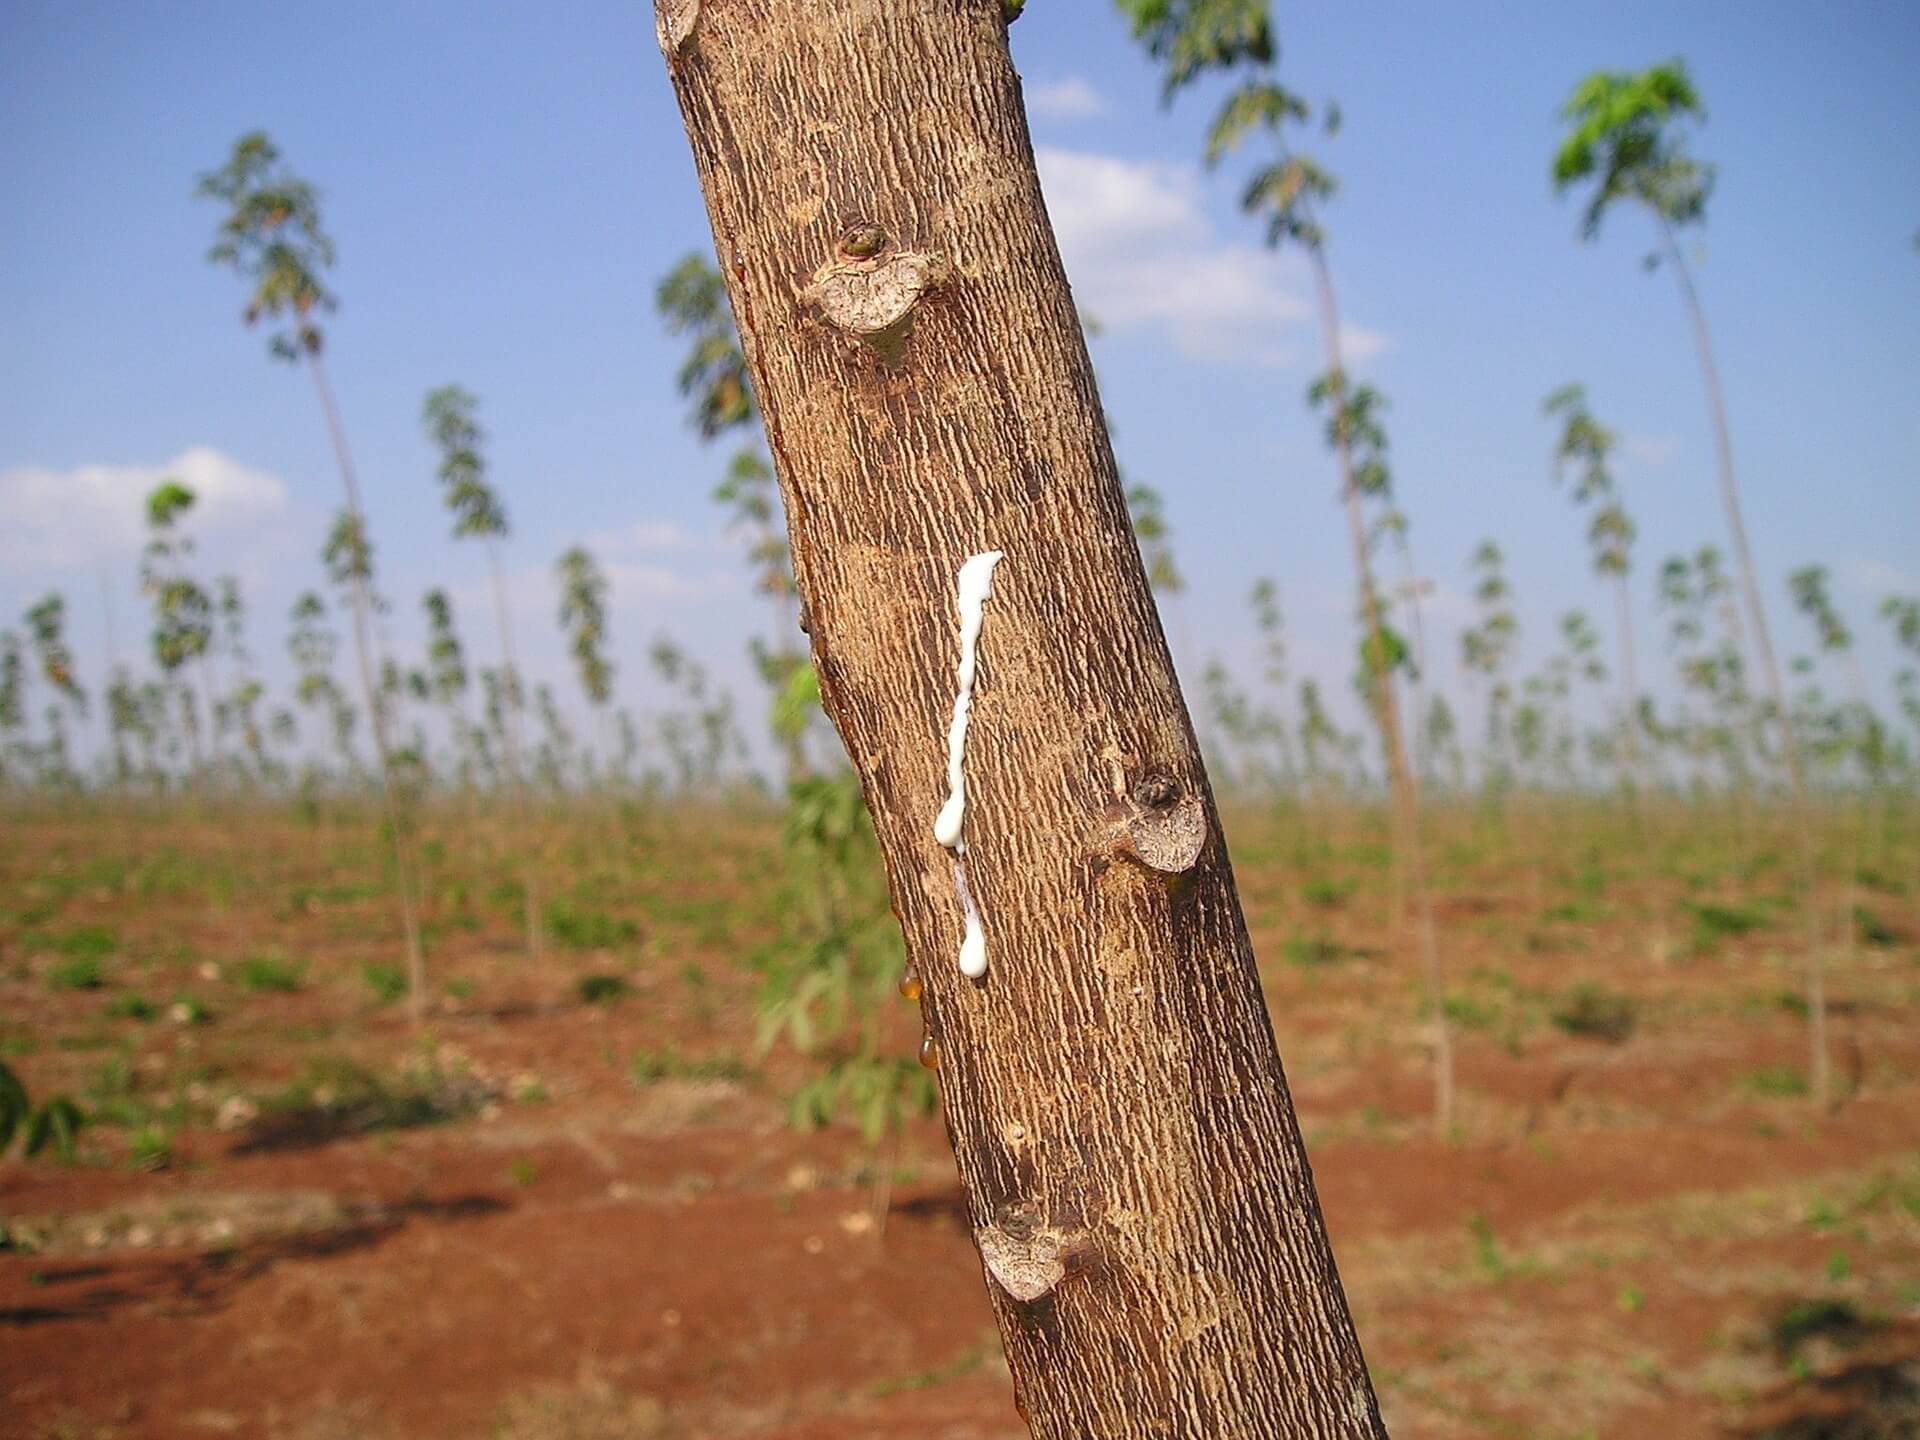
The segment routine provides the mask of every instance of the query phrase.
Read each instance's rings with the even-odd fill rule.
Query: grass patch
[[[1773,1066],[1749,1074],[1742,1082],[1742,1088],[1750,1094],[1764,1098],[1797,1098],[1808,1094],[1808,1081],[1799,1070],[1789,1066]]]
[[[1448,1019],[1465,1029],[1478,1030],[1491,1030],[1497,1025],[1502,1014],[1498,1007],[1468,994],[1454,993],[1446,996],[1443,1003],[1443,1010]]]
[[[1820,1340],[1842,1346],[1855,1344],[1880,1327],[1850,1302],[1842,1299],[1822,1298],[1790,1303],[1778,1312],[1769,1326],[1769,1335],[1776,1353],[1784,1359],[1790,1358],[1811,1341]]]
[[[1855,904],[1852,911],[1852,922],[1857,940],[1864,945],[1877,948],[1894,946],[1902,941],[1901,933],[1864,906]]]
[[[109,928],[100,926],[86,926],[70,931],[51,942],[54,949],[62,956],[72,960],[89,959],[100,963],[111,957],[118,949],[117,934]]]
[[[128,1161],[135,1169],[151,1173],[169,1169],[174,1159],[168,1134],[164,1128],[150,1124],[139,1128],[129,1140]]]
[[[409,985],[406,973],[398,966],[375,962],[364,965],[361,972],[362,981],[372,993],[375,1003],[381,1005],[388,1005],[396,1002],[406,995]]]
[[[1308,882],[1301,887],[1301,898],[1309,905],[1317,909],[1330,910],[1342,907],[1352,895],[1355,888],[1352,883],[1345,883],[1324,879],[1317,879]]]
[[[1575,989],[1550,1013],[1553,1024],[1565,1033],[1615,1044],[1625,1042],[1636,1024],[1636,1007],[1630,997],[1594,984],[1582,984]]]
[[[1760,929],[1766,924],[1766,917],[1755,905],[1737,906],[1703,902],[1682,902],[1690,917],[1690,938],[1693,949],[1698,953],[1710,952],[1723,940],[1743,937]]]
[[[256,993],[293,993],[302,988],[304,981],[304,968],[282,957],[273,955],[257,955],[244,961],[239,968],[236,979],[243,988]]]
[[[587,1005],[611,1006],[628,996],[630,988],[623,976],[607,973],[593,973],[578,977],[573,988],[580,1002]]]
[[[1501,1253],[1490,1224],[1483,1215],[1475,1214],[1468,1219],[1467,1226],[1476,1266],[1487,1279],[1494,1280],[1504,1279],[1509,1272],[1509,1267]]]
[[[1522,943],[1525,952],[1531,955],[1547,955],[1583,951],[1588,947],[1580,937],[1539,930],[1530,930],[1523,936]]]
[[[100,989],[105,983],[101,964],[98,958],[90,956],[77,956],[59,961],[48,973],[47,982],[52,989],[76,991]]]
[[[1543,920],[1552,923],[1587,925],[1598,924],[1606,918],[1607,908],[1594,898],[1579,898],[1550,907],[1542,913]]]
[[[986,1330],[977,1344],[962,1351],[946,1363],[929,1369],[871,1383],[866,1392],[876,1398],[931,1389],[941,1386],[975,1371],[1000,1351],[998,1332]]]
[[[546,932],[560,945],[574,950],[606,950],[638,939],[638,927],[630,920],[614,917],[604,911],[587,907],[565,896],[557,896],[550,899],[542,911]]]
[[[629,1074],[635,1086],[644,1087],[668,1079],[743,1081],[752,1078],[752,1069],[737,1059],[725,1056],[690,1059],[681,1056],[671,1047],[663,1051],[637,1051],[629,1064]]]
[[[144,1023],[157,1019],[160,1007],[138,994],[128,993],[114,997],[106,1006],[106,1014],[111,1018],[132,1020]]]
[[[473,1112],[488,1098],[488,1091],[467,1079],[447,1074],[408,1074],[394,1082],[341,1057],[325,1057],[311,1062],[299,1079],[262,1103],[260,1116],[251,1124],[236,1154],[312,1148],[351,1136],[437,1125]]]
[[[1287,963],[1306,969],[1321,968],[1337,964],[1359,953],[1325,936],[1293,936],[1283,942],[1282,954]]]

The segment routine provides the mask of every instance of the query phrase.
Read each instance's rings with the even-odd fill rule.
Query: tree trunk
[[[357,669],[379,760],[383,814],[390,830],[409,979],[410,1022],[417,1028],[424,1018],[426,981],[423,943],[416,911],[406,823],[394,773],[385,706],[376,677],[372,631],[372,602],[366,578],[355,574],[349,588]],[[307,351],[308,368],[318,394],[341,477],[348,510],[364,543],[370,543],[346,434],[325,368],[316,349]]]
[[[513,637],[505,571],[498,543],[490,538],[485,542],[502,660],[503,722],[511,786],[521,832],[514,847],[519,852],[525,938],[529,961],[537,965],[542,955],[543,921],[535,867],[527,852],[535,846],[538,832],[525,767],[521,726],[522,689]]]
[[[660,0],[657,19],[782,489],[803,613],[824,702],[861,779],[939,1060],[943,1108],[1021,1410],[1041,1438],[1378,1436],[1384,1433],[1328,1244],[1201,759],[1131,531],[1086,351],[1041,197],[999,0]],[[1004,551],[986,606],[964,763],[971,803],[959,859],[936,840],[956,682],[956,571],[985,550]],[[964,912],[955,877],[964,878],[984,932],[988,969],[976,982],[958,970]]]
[[[1348,396],[1336,301],[1324,251],[1315,245],[1311,257],[1330,378],[1337,384],[1330,401],[1343,503],[1368,642],[1367,650],[1373,655],[1373,698],[1387,770],[1393,819],[1394,928],[1397,935],[1404,921],[1405,881],[1410,882],[1416,904],[1424,983],[1433,1026],[1434,1122],[1436,1134],[1444,1138],[1452,1131],[1454,1112],[1454,1076],[1450,1032],[1431,896],[1427,883],[1415,778],[1409,769],[1391,669],[1385,662],[1384,625],[1372,569],[1344,413]]]
[[[1825,1111],[1832,1101],[1823,959],[1818,915],[1817,874],[1811,831],[1811,819],[1801,760],[1773,647],[1739,498],[1725,406],[1706,317],[1688,266],[1670,226],[1662,219],[1661,230],[1689,317],[1705,388],[1714,440],[1718,481],[1764,682],[1775,713],[1784,765],[1788,776],[1806,931],[1805,978],[1809,1016],[1809,1086],[1815,1106]]]
[[[1622,739],[1625,749],[1624,757],[1634,821],[1639,824],[1641,807],[1647,803],[1650,789],[1642,747],[1636,655],[1630,590],[1625,573],[1614,577],[1623,698]]]

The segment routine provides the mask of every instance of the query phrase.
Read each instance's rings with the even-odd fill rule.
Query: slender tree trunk
[[[1147,1437],[1358,1437],[1384,1434],[1321,1218],[1204,770],[1132,534],[1082,337],[1041,197],[998,0],[660,0],[657,19],[785,501],[795,568],[823,699],[863,785],[939,1061],[942,1103],[1021,1409],[1040,1440],[1143,1440]],[[972,554],[1004,552],[986,607],[964,764],[969,783],[963,872],[983,925],[988,969],[975,981],[957,969],[963,915],[954,857],[932,833],[948,791],[944,742],[955,698],[956,571]]]
[[[1810,1089],[1815,1105],[1824,1110],[1832,1100],[1827,1033],[1827,1014],[1816,888],[1817,881],[1808,802],[1800,754],[1794,737],[1741,508],[1724,402],[1704,310],[1673,231],[1662,218],[1661,230],[1689,317],[1706,392],[1715,449],[1718,481],[1764,682],[1776,716],[1782,757],[1789,781],[1799,864],[1803,911],[1806,918],[1806,973],[1810,1050]]]
[[[101,714],[105,733],[113,758],[114,789],[123,791],[128,786],[129,774],[125,737],[117,721],[113,695],[118,678],[117,644],[111,581],[104,559],[99,562],[97,569],[101,592],[106,656],[105,681],[101,688]]]
[[[409,976],[410,1019],[417,1026],[424,1017],[426,979],[424,957],[411,872],[410,848],[393,770],[385,703],[379,691],[374,664],[371,625],[371,600],[365,578],[356,573],[349,586],[357,666],[378,755],[384,815],[391,833]],[[365,541],[365,522],[350,452],[328,377],[318,352],[308,352],[308,366],[320,400],[342,480],[348,511]]]
[[[1653,847],[1652,790],[1648,777],[1648,762],[1642,745],[1636,653],[1630,588],[1625,574],[1616,574],[1614,581],[1623,690],[1623,742],[1628,777],[1629,821],[1633,847],[1639,857],[1644,904],[1651,903],[1654,920],[1654,948],[1660,964],[1666,964],[1668,957],[1666,914],[1659,895],[1657,862]]]
[[[200,684],[201,699],[206,709],[210,766],[214,780],[218,779],[223,759],[219,728],[217,698],[217,682],[214,676],[210,653],[203,652],[195,668]]]
[[[1427,658],[1423,610],[1420,598],[1420,582],[1410,541],[1403,529],[1395,539],[1403,567],[1403,584],[1412,621],[1413,640],[1412,651],[1411,699],[1412,763],[1409,770],[1416,784],[1424,783],[1430,762],[1427,705],[1425,685]]]
[[[1444,982],[1420,830],[1418,790],[1408,764],[1390,668],[1383,663],[1372,666],[1375,707],[1388,771],[1395,834],[1393,846],[1396,870],[1403,866],[1414,899],[1425,986],[1434,1029],[1434,1124],[1442,1138],[1453,1129],[1454,1077],[1450,1030],[1444,1006]],[[1350,444],[1341,416],[1348,397],[1335,296],[1323,251],[1314,248],[1311,257],[1330,376],[1338,382],[1335,394],[1335,448],[1356,578],[1360,588],[1370,651],[1383,660],[1383,623],[1369,558],[1359,493],[1355,485]],[[1400,904],[1396,903],[1396,927],[1400,918]]]
[[[1875,787],[1863,753],[1860,797],[1855,804],[1848,849],[1841,912],[1842,962],[1850,966],[1853,961],[1858,943],[1859,877],[1868,832],[1872,827],[1872,812]],[[1872,715],[1865,679],[1857,655],[1849,648],[1843,657],[1855,708],[1864,722]]]
[[[540,898],[536,886],[536,867],[526,852],[533,842],[532,802],[526,777],[521,726],[522,684],[518,670],[504,568],[498,544],[489,538],[487,548],[490,576],[503,662],[503,714],[509,773],[517,810],[527,830],[515,848],[520,850],[526,944],[530,961],[537,963],[541,957],[543,940]]]
[[[1634,808],[1636,820],[1647,793],[1647,777],[1640,732],[1639,688],[1630,590],[1626,575],[1615,575],[1615,593],[1623,692],[1623,741],[1626,765],[1633,793]]]

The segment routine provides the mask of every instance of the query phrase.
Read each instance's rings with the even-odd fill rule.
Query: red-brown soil
[[[228,829],[161,817],[36,818],[10,830],[0,866],[0,1055],[38,1097],[64,1090],[103,1116],[81,1134],[81,1162],[0,1161],[0,1436],[158,1440],[207,1435],[425,1440],[429,1437],[1019,1437],[1017,1418],[939,1124],[922,1119],[874,1152],[849,1128],[797,1133],[784,1102],[812,1070],[804,1056],[754,1050],[752,950],[776,933],[777,824],[687,811],[620,828],[606,815],[553,823],[540,863],[559,888],[594,856],[610,877],[593,903],[622,928],[596,949],[551,948],[537,968],[521,955],[512,905],[487,898],[509,865],[498,833],[451,817],[439,825],[431,936],[436,1006],[420,1034],[361,974],[397,960],[370,834],[350,817],[309,827],[255,817]],[[1838,1107],[1823,1117],[1794,1091],[1806,1057],[1793,916],[1776,903],[1746,935],[1702,938],[1683,902],[1727,887],[1643,866],[1621,844],[1597,885],[1585,853],[1534,876],[1486,844],[1443,865],[1442,934],[1461,1049],[1460,1133],[1432,1138],[1416,969],[1383,920],[1384,874],[1359,838],[1303,857],[1282,826],[1248,815],[1230,825],[1273,1012],[1348,1292],[1395,1436],[1870,1436],[1920,1433],[1846,1426],[1920,1420],[1920,923],[1912,895],[1884,880],[1861,898],[1900,939],[1831,948]],[[1582,983],[1624,997],[1633,1014],[1625,1039],[1590,1039],[1555,1022]],[[370,1076],[397,1093],[409,1077],[446,1115],[377,1120],[352,1088]],[[94,928],[112,934],[97,988],[64,988],[56,977]],[[294,990],[248,989],[244,962],[265,954],[292,967]],[[575,984],[587,972],[621,974],[629,988],[615,1004],[583,1004]],[[1313,878],[1351,883],[1351,894],[1301,897]],[[891,1019],[904,1052],[917,1036],[905,1005]],[[1911,851],[1881,873],[1913,875]],[[207,1017],[168,1013],[190,997]]]

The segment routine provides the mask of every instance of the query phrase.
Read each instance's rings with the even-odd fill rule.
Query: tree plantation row
[[[1783,680],[1748,550],[1706,322],[1677,233],[1704,219],[1713,174],[1687,147],[1704,107],[1681,63],[1587,77],[1569,97],[1551,175],[1558,190],[1584,193],[1587,238],[1617,209],[1645,215],[1659,244],[1647,262],[1676,276],[1700,345],[1731,546],[1709,541],[1666,559],[1653,573],[1667,675],[1646,684],[1632,624],[1637,531],[1615,473],[1619,436],[1576,383],[1551,391],[1541,409],[1556,433],[1549,472],[1582,517],[1590,566],[1614,610],[1610,626],[1577,609],[1558,618],[1545,662],[1520,672],[1521,608],[1493,537],[1469,557],[1474,623],[1450,637],[1422,609],[1426,594],[1387,460],[1386,397],[1345,368],[1326,217],[1338,184],[1301,138],[1338,131],[1338,106],[1314,107],[1278,79],[1275,41],[1262,6],[1123,4],[1143,47],[1164,66],[1168,102],[1206,75],[1230,84],[1205,143],[1209,168],[1253,150],[1242,203],[1272,246],[1302,250],[1314,279],[1327,367],[1307,388],[1340,477],[1361,622],[1352,682],[1372,734],[1343,729],[1319,680],[1290,673],[1280,584],[1262,579],[1249,593],[1261,659],[1251,680],[1213,660],[1200,676],[1201,727],[1221,780],[1238,790],[1328,801],[1385,790],[1394,819],[1396,870],[1424,916],[1419,791],[1501,800],[1517,792],[1613,793],[1634,813],[1655,795],[1720,794],[1745,807],[1783,790],[1801,816],[1814,789],[1861,796],[1888,815],[1919,777],[1920,669],[1901,666],[1896,717],[1878,712],[1824,566],[1795,571],[1790,596],[1801,623]],[[574,668],[578,699],[523,676],[505,573],[508,509],[489,471],[477,397],[456,384],[431,390],[420,409],[455,538],[484,550],[492,582],[495,665],[473,667],[446,589],[424,594],[425,653],[395,655],[348,437],[330,382],[324,320],[339,303],[326,278],[335,256],[316,191],[256,132],[198,184],[221,213],[210,258],[247,285],[246,324],[267,328],[270,356],[310,375],[332,445],[344,501],[319,550],[327,585],[302,594],[287,621],[292,693],[267,694],[241,585],[196,552],[193,492],[169,480],[147,497],[140,583],[150,609],[149,667],[76,655],[65,596],[51,593],[0,636],[0,780],[15,793],[269,794],[376,786],[384,799],[409,937],[408,817],[429,791],[496,793],[518,808],[580,791],[654,795],[762,787],[735,701],[695,658],[662,637],[646,651],[658,699],[644,720],[620,699],[604,569],[580,546],[554,562],[555,610]],[[702,438],[734,447],[714,496],[745,545],[754,585],[778,612],[777,643],[752,642],[773,745],[800,813],[824,790],[857,809],[858,792],[821,731],[816,683],[798,643],[799,597],[758,406],[719,272],[691,254],[658,284],[659,316],[687,346],[676,380]],[[1165,599],[1183,587],[1163,497],[1139,483],[1125,490],[1130,523],[1153,588]],[[1920,597],[1887,595],[1878,613],[1900,652],[1920,664]],[[845,264],[877,264],[895,242],[870,225],[841,238]],[[1468,693],[1451,695],[1433,681],[1451,647]],[[539,901],[528,884],[527,943],[539,948]]]
[[[144,496],[140,658],[86,653],[71,596],[51,592],[0,634],[0,794],[48,843],[23,858],[3,983],[116,1058],[88,1073],[8,1031],[0,1039],[45,1071],[0,1070],[0,1148],[98,1161],[117,1128],[156,1170],[209,1118],[248,1147],[296,1112],[315,1146],[553,1099],[531,1069],[510,1084],[443,1094],[438,1056],[450,1029],[577,1071],[586,1034],[650,1037],[628,1064],[639,1090],[669,1074],[769,1087],[800,1131],[850,1121],[866,1147],[864,1234],[885,1235],[897,1145],[938,1105],[959,1183],[937,1218],[978,1260],[1019,1414],[1039,1439],[1386,1434],[1305,1147],[1310,1107],[1419,1147],[1408,1194],[1447,1189],[1446,1168],[1492,1136],[1523,1166],[1541,1117],[1578,1151],[1605,1125],[1684,1125],[1647,1145],[1680,1170],[1710,1130],[1734,1154],[1730,1105],[1790,1100],[1805,1148],[1895,1135],[1905,1062],[1887,1057],[1913,997],[1904,964],[1920,771],[1920,595],[1886,594],[1858,615],[1815,555],[1775,594],[1756,570],[1709,320],[1685,237],[1707,217],[1715,172],[1695,151],[1706,107],[1682,61],[1580,78],[1538,148],[1544,187],[1578,203],[1581,236],[1631,223],[1682,306],[1703,388],[1719,533],[1643,541],[1621,468],[1629,422],[1567,374],[1538,377],[1539,484],[1565,498],[1563,556],[1592,579],[1592,604],[1549,617],[1515,586],[1503,532],[1439,568],[1465,580],[1467,619],[1446,616],[1391,461],[1388,396],[1352,369],[1329,146],[1343,116],[1291,82],[1264,0],[1117,0],[1170,105],[1215,98],[1199,161],[1230,176],[1265,246],[1299,258],[1320,351],[1303,398],[1335,489],[1352,622],[1304,647],[1288,629],[1302,577],[1248,575],[1252,672],[1212,656],[1182,687],[1166,632],[1185,586],[1172,497],[1124,476],[1093,374],[1099,317],[1077,308],[1042,192],[1003,0],[655,0],[655,31],[718,250],[688,254],[657,280],[656,314],[683,359],[672,381],[721,475],[711,495],[743,552],[768,636],[747,644],[759,694],[740,700],[677,643],[614,634],[614,568],[580,544],[551,561],[547,603],[530,608],[508,583],[516,491],[493,461],[481,397],[454,382],[396,401],[431,442],[450,537],[490,578],[481,636],[448,585],[403,595],[379,555],[332,370],[356,356],[333,326],[335,246],[317,186],[257,130],[197,180],[215,227],[209,261],[241,282],[244,321],[313,393],[340,489],[314,578],[284,617],[263,617],[210,538],[208,495],[168,478]],[[144,1106],[133,1063],[232,1053],[258,1002],[362,1049],[350,1114],[332,1081],[275,1092],[208,1069],[171,1109]],[[749,1213],[703,1183],[674,1192],[682,1220]],[[581,1121],[606,1216],[635,1198]],[[537,684],[523,657],[557,625],[571,673]],[[378,1078],[397,1045],[434,1070],[418,1094]],[[779,1127],[757,1122],[740,1177],[772,1175]],[[1474,1215],[1478,1264],[1504,1272],[1488,1221]],[[1337,677],[1301,672],[1305,648],[1342,657]],[[1751,986],[1760,1025],[1712,986]],[[594,1123],[633,1122],[622,1093]]]

